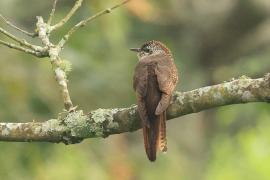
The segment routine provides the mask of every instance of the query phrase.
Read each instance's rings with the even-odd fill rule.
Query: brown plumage
[[[146,153],[150,161],[155,161],[156,157],[156,153],[159,148],[160,151],[167,152],[166,127],[166,110],[170,103],[170,99],[173,91],[176,85],[178,80],[178,76],[176,67],[169,49],[165,45],[160,42],[156,41],[149,41],[144,43],[141,48],[131,49],[132,50],[138,52],[139,61],[135,69],[133,83],[133,87],[136,93],[138,109],[138,112],[142,122],[144,140],[145,148]]]

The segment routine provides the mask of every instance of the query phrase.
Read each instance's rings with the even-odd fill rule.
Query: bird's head
[[[132,48],[129,50],[136,52],[139,58],[140,59],[147,56],[159,54],[171,55],[171,53],[169,49],[162,43],[158,41],[153,40],[145,42],[140,48]]]

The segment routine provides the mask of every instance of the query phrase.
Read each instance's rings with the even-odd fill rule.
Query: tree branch
[[[98,109],[87,114],[84,114],[81,110],[72,112],[70,113],[66,112],[56,119],[52,119],[42,123],[38,122],[20,123],[0,123],[0,141],[18,141],[23,142],[27,141],[60,142],[67,144],[77,143],[86,138],[101,137],[106,137],[110,135],[134,131],[140,128],[140,121],[137,114],[135,105],[128,108]],[[270,102],[270,74],[266,74],[263,78],[251,79],[245,76],[240,77],[239,79],[211,86],[204,87],[183,93],[177,92],[173,96],[171,104],[167,111],[167,118],[170,119],[216,107],[234,104],[257,102]]]
[[[81,6],[81,5],[83,1],[84,0],[77,0],[75,3],[75,4],[71,10],[69,12],[61,21],[56,24],[52,26],[51,26],[50,30],[52,31],[59,28],[65,24],[74,14]]]
[[[60,88],[61,93],[63,98],[65,109],[68,111],[73,110],[73,103],[72,103],[67,84],[67,78],[65,70],[60,66],[64,63],[61,59],[59,54],[60,54],[61,49],[50,42],[49,35],[49,26],[46,24],[41,16],[37,16],[37,24],[36,22],[38,36],[47,49],[47,51],[51,60],[52,68],[54,72],[55,76],[55,78]]]
[[[16,26],[9,21],[3,16],[0,14],[0,18],[9,26],[27,35],[31,37],[36,37],[37,34],[35,33],[31,33],[24,30]]]
[[[62,48],[66,42],[67,42],[71,35],[81,27],[85,26],[86,24],[95,19],[105,14],[111,13],[111,11],[129,2],[131,0],[126,0],[112,7],[101,11],[86,19],[81,21],[71,28],[65,36],[64,34],[64,37],[59,41],[58,46]]]
[[[0,40],[0,44],[4,45],[10,48],[18,50],[26,53],[29,54],[33,55],[40,58],[46,57],[49,55],[45,52],[41,51],[37,51],[25,48],[21,46],[17,46],[17,45],[12,43],[6,42],[2,40]]]
[[[58,0],[54,0],[53,7],[49,16],[47,23],[49,25],[51,25],[52,20],[55,12],[56,6]]]
[[[1,28],[0,27],[0,32],[2,33],[13,40],[17,42],[22,46],[25,46],[35,51],[42,51],[43,49],[43,48],[39,46],[33,45],[29,43],[24,39],[21,39],[15,36]]]

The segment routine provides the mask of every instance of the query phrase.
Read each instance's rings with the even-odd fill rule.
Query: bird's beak
[[[130,50],[136,52],[140,52],[141,49],[139,48],[130,48]]]

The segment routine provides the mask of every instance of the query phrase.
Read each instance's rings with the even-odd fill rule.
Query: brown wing
[[[135,70],[133,78],[133,87],[136,93],[137,102],[138,108],[138,112],[141,119],[144,125],[149,126],[148,118],[144,98],[146,96],[147,90],[147,78],[148,76],[147,67],[145,63],[146,62],[139,62],[136,67]]]
[[[157,79],[159,84],[160,91],[162,92],[162,96],[157,108],[155,114],[158,115],[162,114],[168,107],[170,102],[170,100],[172,93],[176,86],[178,79],[178,75],[176,67],[171,56],[157,55],[156,60],[157,58],[158,64],[156,70]]]
[[[133,88],[136,92],[140,94],[140,96],[145,97],[147,90],[147,79],[148,75],[146,63],[143,61],[138,61],[140,62],[136,65],[134,74],[133,79]]]

